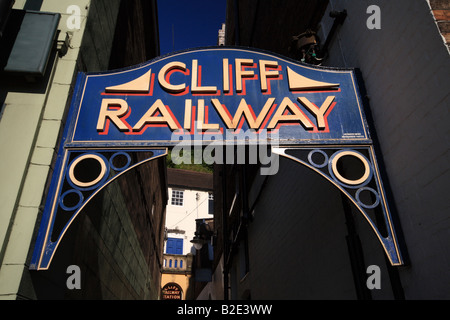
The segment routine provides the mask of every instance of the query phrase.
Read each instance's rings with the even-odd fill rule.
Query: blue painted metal
[[[174,132],[167,126],[153,126],[136,133],[132,128],[158,99],[169,108],[181,129],[185,126],[185,100],[192,100],[192,105],[198,110],[198,100],[203,100],[208,111],[208,123],[219,124],[221,129],[226,130],[226,125],[216,111],[211,100],[217,99],[229,109],[230,116],[234,116],[242,98],[250,105],[257,116],[269,98],[275,98],[275,103],[278,107],[284,98],[289,98],[309,118],[314,127],[311,131],[304,129],[298,121],[290,125],[281,125],[279,132],[280,144],[331,143],[369,143],[370,138],[353,69],[323,68],[300,64],[296,61],[267,52],[236,48],[216,47],[181,52],[162,57],[130,69],[94,74],[80,74],[75,92],[77,98],[72,106],[74,113],[67,142],[72,146],[115,146],[119,144],[123,146],[149,145],[172,146],[179,142],[171,140]],[[130,107],[130,111],[125,120],[129,127],[128,131],[121,131],[115,125],[110,125],[107,131],[99,133],[96,129],[100,109],[103,99],[124,99]],[[336,104],[327,116],[328,127],[324,130],[317,129],[315,116],[296,99],[305,97],[319,108],[328,96],[334,96]],[[287,68],[311,80],[340,84],[336,89],[289,90]],[[158,75],[161,69],[171,62],[185,63],[187,71],[183,73],[178,69],[169,76],[170,83],[176,85],[185,84],[187,88],[183,93],[169,93],[158,82]],[[108,93],[105,89],[111,86],[118,86],[137,79],[150,70],[152,75],[149,92],[143,93]],[[259,62],[264,60],[277,61],[279,69],[279,79],[269,78],[269,91],[261,92]],[[235,59],[252,59],[254,66],[245,66],[245,71],[254,71],[255,75],[254,79],[243,78],[245,89],[240,93],[236,92]],[[212,93],[192,93],[191,80],[194,72],[193,59],[198,61],[197,75],[201,80],[201,86],[214,86],[217,90]],[[224,92],[223,59],[228,59],[230,75],[232,82],[229,93]],[[266,118],[266,122],[260,129],[265,129],[274,114],[273,110]],[[204,144],[211,142],[207,134],[203,139]],[[242,130],[249,129],[248,123],[244,121]],[[193,114],[192,122],[198,118]]]
[[[195,129],[199,104],[204,103],[206,124],[218,124],[223,145],[240,131],[246,131],[250,128],[248,119],[240,118],[238,130],[229,130],[226,121],[220,116],[213,99],[226,107],[232,120],[243,98],[250,105],[256,119],[269,99],[274,99],[272,107],[256,130],[257,134],[266,129],[284,99],[288,99],[296,110],[305,116],[312,127],[307,129],[298,121],[281,121],[275,130],[268,130],[268,138],[280,139],[274,144],[288,147],[305,146],[311,148],[305,158],[293,159],[320,173],[348,196],[360,210],[374,229],[393,265],[403,264],[397,242],[372,146],[372,142],[365,118],[354,70],[316,67],[305,65],[272,53],[236,47],[214,47],[195,49],[171,54],[128,69],[94,74],[79,73],[77,79],[67,122],[58,154],[30,267],[33,271],[48,269],[59,243],[72,222],[94,196],[122,174],[143,163],[167,155],[167,148],[178,144],[181,136],[189,136],[201,140],[201,144],[206,145],[213,141],[210,135]],[[362,185],[348,186],[334,176],[329,164],[335,155],[327,153],[329,149],[337,146],[339,150],[360,147],[368,152],[371,173]],[[147,124],[140,130],[132,129],[158,99],[176,123],[177,129],[169,128],[168,123]],[[119,129],[116,123],[109,118],[105,118],[106,127],[97,128],[103,99],[118,99],[127,106],[126,113],[119,116],[116,120],[125,125],[128,129]],[[77,165],[77,159],[89,159],[98,163],[102,170],[91,183],[83,184],[69,171]],[[326,89],[289,88],[288,68],[296,75],[318,82],[339,84]],[[167,91],[158,81],[160,70],[172,62],[185,63],[186,70],[175,69],[173,73],[162,74],[162,78],[174,85],[185,84],[186,90],[175,94]],[[325,117],[325,128],[319,128],[315,115],[300,101],[300,97],[305,98],[319,109],[330,96],[334,99]],[[236,91],[236,59],[251,59],[253,64],[244,66],[246,71],[253,70],[255,74],[250,78],[245,78],[243,92]],[[279,75],[268,79],[268,91],[262,90],[259,63],[266,60],[275,62]],[[381,208],[389,231],[388,235],[381,235],[366,211],[377,207]],[[121,92],[118,88],[147,74],[150,70],[150,78],[138,92]],[[213,92],[193,93],[191,78],[195,73],[199,79],[197,86],[214,86]],[[130,153],[151,151],[152,155],[144,162],[134,163]],[[359,200],[362,191],[373,193],[377,201],[366,205]],[[225,92],[223,76],[226,72],[223,67],[223,60],[228,58],[226,66],[231,80],[229,92]],[[186,100],[192,103],[192,116],[186,122]],[[324,156],[324,161],[316,162],[312,158],[315,153]],[[116,157],[122,157],[126,161],[119,165],[115,164]],[[112,86],[115,90],[105,90]],[[194,59],[198,64],[195,69]],[[376,182],[369,185],[369,180]],[[187,129],[186,123],[192,127]]]
[[[391,212],[384,189],[377,163],[374,150],[372,146],[356,145],[348,146],[338,146],[296,147],[288,147],[274,148],[273,152],[287,158],[295,161],[303,165],[316,172],[331,183],[350,199],[366,220],[376,235],[392,265],[403,265],[404,263],[401,253],[397,235],[396,234]],[[370,165],[369,167],[370,173],[363,183],[356,185],[348,185],[339,180],[332,168],[331,164],[334,157],[343,151],[347,151],[361,155]],[[360,193],[365,192],[371,192],[374,198],[373,203],[365,203],[360,200]],[[325,160],[323,164],[314,162],[311,155],[315,153],[321,153]],[[379,210],[384,221],[376,221],[375,217],[375,210]],[[365,157],[362,153],[366,153]]]
[[[167,155],[167,149],[131,149],[127,151],[111,149],[97,150],[81,149],[63,149],[58,156],[57,164],[50,188],[47,198],[35,247],[30,266],[31,270],[44,270],[48,269],[57,248],[69,227],[87,204],[101,191],[111,183],[127,172],[147,162]],[[68,173],[68,169],[73,161],[82,156],[88,157],[101,155],[107,170],[101,177],[100,181],[89,187],[81,187],[76,184]],[[129,160],[124,167],[117,168],[112,164],[114,159],[120,154],[123,155]],[[145,160],[133,162],[130,156],[131,153],[137,153],[139,152],[149,154],[149,157]],[[66,197],[70,195],[76,195],[78,198],[73,205],[69,205],[65,204]]]

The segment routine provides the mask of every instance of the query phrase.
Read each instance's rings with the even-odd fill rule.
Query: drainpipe
[[[334,36],[335,33],[339,25],[342,25],[345,20],[347,16],[347,12],[345,9],[342,11],[331,11],[329,15],[330,15],[331,18],[334,18],[334,21],[329,33],[323,46],[321,50],[325,55],[326,53],[329,45]]]
[[[227,172],[226,163],[226,148],[224,148],[223,157],[224,157],[223,161],[222,170],[222,230],[223,234],[222,238],[223,244],[223,265],[224,271],[223,269],[224,301],[229,300],[229,294],[228,290],[229,282],[228,275],[229,277],[227,264],[228,258],[228,230],[227,221],[228,217],[227,200],[227,187],[226,176]]]

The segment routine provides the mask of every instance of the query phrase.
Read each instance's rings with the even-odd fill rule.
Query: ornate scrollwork
[[[272,151],[277,154],[295,161],[311,169],[319,174],[330,182],[347,196],[359,210],[370,225],[381,243],[392,265],[399,265],[403,263],[392,221],[390,210],[385,199],[385,196],[372,146],[362,146],[358,145],[353,147],[344,146],[328,147],[324,146],[318,147],[297,147],[275,148]],[[357,176],[349,177],[343,172],[339,162],[344,157],[348,157],[355,161],[359,162],[361,169]],[[384,225],[377,224],[371,217],[368,210],[379,209],[382,213]],[[363,193],[369,194],[363,198]]]
[[[43,216],[39,238],[42,242],[37,244],[41,249],[34,254],[31,268],[44,270],[48,268],[55,252],[66,231],[85,206],[103,189],[119,177],[134,168],[147,162],[167,155],[167,149],[135,150],[91,150],[87,149],[79,150],[65,150],[61,159],[61,167],[53,174],[58,174],[57,182],[53,188],[54,193],[50,192]],[[145,160],[140,160],[132,155],[140,152],[145,154]]]

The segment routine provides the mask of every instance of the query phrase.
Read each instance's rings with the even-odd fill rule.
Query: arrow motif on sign
[[[148,93],[150,89],[150,84],[151,68],[149,71],[140,77],[136,79],[121,85],[111,86],[106,88],[105,91],[109,93]]]
[[[289,83],[290,90],[300,90],[323,89],[332,89],[340,86],[335,83],[330,83],[313,80],[305,77],[295,72],[287,66],[287,71]]]

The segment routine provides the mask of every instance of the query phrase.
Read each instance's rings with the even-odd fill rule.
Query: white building
[[[213,187],[213,175],[211,174],[178,169],[167,168],[168,194],[168,201],[166,209],[166,221],[165,226],[166,230],[163,260],[163,267],[161,283],[161,299],[173,299],[190,300],[194,299],[196,290],[195,279],[193,275],[193,257],[197,253],[191,241],[194,238],[197,225],[196,220],[199,219],[213,218],[213,201],[212,197]],[[171,297],[166,288],[170,288],[171,293],[174,287],[179,294]]]
[[[222,25],[221,29],[218,30],[218,45],[220,46],[224,46],[225,44],[225,29],[226,27],[225,23],[222,23]]]
[[[213,181],[212,174],[196,172],[185,170],[168,168],[167,172],[168,180],[168,192],[169,198],[166,213],[166,221],[167,239],[163,253],[185,255],[189,253],[195,254],[191,241],[195,235],[196,225],[195,220],[205,218],[213,218],[213,198],[212,194],[213,190]]]

